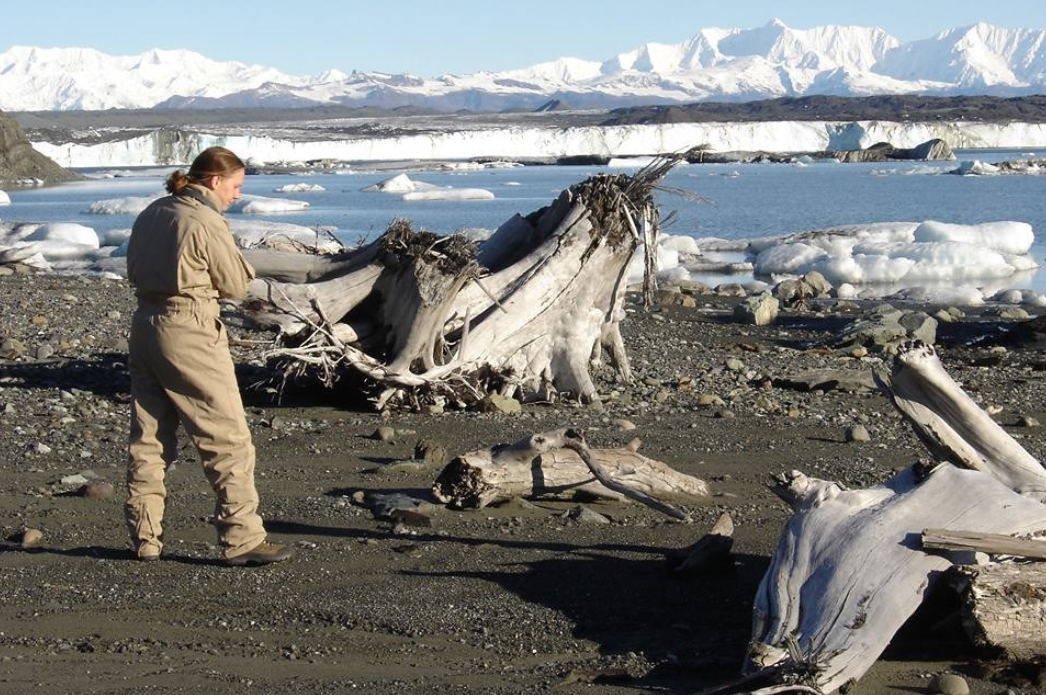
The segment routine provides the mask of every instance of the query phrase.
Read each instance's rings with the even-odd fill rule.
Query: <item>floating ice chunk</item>
[[[838,285],[835,293],[837,298],[843,300],[853,300],[858,298],[859,294],[857,289],[853,284],[844,282]]]
[[[406,174],[399,174],[381,182],[367,186],[361,189],[362,192],[404,193],[431,189],[439,187],[434,184],[411,180]]]
[[[4,264],[16,262],[43,270],[48,270],[52,269],[51,263],[46,259],[42,253],[29,248],[21,247],[23,248],[14,248],[0,249],[0,264]]]
[[[98,200],[91,203],[85,211],[86,214],[108,215],[139,215],[150,203],[162,196],[157,195],[144,197],[128,197]]]
[[[284,193],[320,192],[327,190],[322,185],[305,183],[295,183],[293,184],[288,184],[275,188],[273,192]]]
[[[977,160],[963,161],[957,168],[950,171],[949,173],[961,175],[991,175],[1000,173],[1000,169],[995,165]]]
[[[920,224],[914,231],[912,240],[916,242],[959,241],[973,244],[1008,254],[1022,255],[1028,253],[1034,241],[1033,227],[1029,223],[1010,221],[1001,221],[970,225],[951,224],[933,221],[927,221]]]
[[[687,281],[691,279],[690,271],[680,266],[659,270],[657,276],[658,282],[669,283],[675,283]],[[642,277],[641,275],[638,281],[641,281]]]
[[[25,241],[71,243],[90,247],[97,249],[100,244],[99,236],[93,228],[74,223],[51,223],[41,225],[25,237]]]
[[[930,221],[920,224],[896,223],[807,232],[753,243],[749,249],[755,254],[754,271],[757,276],[801,275],[812,270],[820,271],[833,285],[901,284],[909,287],[926,283],[940,285],[942,289],[958,284],[1012,277],[1017,273],[1038,267],[1036,261],[1027,254],[1034,239],[1030,225],[1017,222],[998,222],[975,225],[957,225]]]
[[[100,247],[99,236],[92,228],[73,223],[53,223],[40,225],[17,225],[5,238],[5,243],[0,246],[0,263],[8,263],[18,261],[25,263],[30,259],[38,255],[49,261],[68,259],[90,258]]]
[[[433,189],[408,192],[402,195],[402,201],[436,201],[440,200],[447,201],[486,200],[495,200],[495,196],[490,190],[475,188],[446,188],[438,187]]]
[[[9,195],[4,191],[0,189],[0,206],[6,205],[10,205],[11,201]]]
[[[656,258],[658,271],[657,278],[673,277],[672,271],[677,268],[683,271],[686,279],[690,279],[690,271],[681,267],[680,254],[678,250],[666,247],[662,242],[657,245],[657,254]],[[642,281],[645,273],[645,247],[640,246],[632,258],[628,270],[628,284],[634,284]]]
[[[801,243],[782,243],[768,248],[758,253],[754,265],[754,272],[758,275],[768,276],[781,275],[798,275],[804,273],[816,263],[821,263],[830,258],[829,254],[817,245],[799,242]]]
[[[100,234],[100,242],[102,247],[114,246],[118,247],[125,244],[129,238],[131,233],[131,228],[124,228],[105,231]]]
[[[664,235],[660,243],[663,247],[675,250],[681,253],[695,256],[701,253],[695,238],[679,235]]]
[[[233,202],[227,210],[231,213],[256,214],[266,214],[284,212],[294,212],[304,210],[310,207],[310,202],[300,201],[251,195],[245,195]]]
[[[647,156],[645,157],[637,156],[635,157],[614,157],[610,158],[607,164],[607,168],[642,168],[651,164],[656,160],[656,158]]]
[[[967,306],[977,306],[985,304],[985,295],[979,288],[970,286],[933,285],[929,286],[917,286],[905,288],[893,293],[889,297],[920,303],[933,302],[945,304]]]
[[[1046,305],[1046,296],[1029,289],[1006,289],[995,293],[989,298],[993,301],[1008,304],[1021,304],[1040,308]]]

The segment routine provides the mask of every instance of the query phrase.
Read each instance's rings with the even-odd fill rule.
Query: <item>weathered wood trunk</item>
[[[508,445],[501,445],[464,454],[451,461],[439,475],[432,488],[434,496],[442,502],[460,508],[480,508],[518,497],[571,499],[583,495],[596,498],[620,500],[631,496],[627,490],[651,498],[691,499],[707,497],[711,490],[705,481],[677,472],[660,462],[638,454],[634,446],[610,449],[583,449],[591,459],[588,463],[577,447],[576,430],[558,430],[533,435]],[[601,472],[595,476],[589,463]],[[612,487],[599,480],[604,477]]]
[[[594,176],[564,191],[552,204],[525,217],[513,217],[478,246],[458,235],[443,237],[413,230],[405,220],[397,220],[381,238],[361,249],[322,260],[296,261],[283,254],[250,256],[260,278],[253,284],[246,311],[260,324],[280,327],[283,343],[272,355],[284,361],[287,378],[311,374],[332,387],[346,369],[363,376],[379,409],[394,404],[415,408],[427,403],[460,407],[474,403],[492,391],[526,400],[578,399],[587,402],[599,397],[589,369],[607,356],[619,379],[628,383],[632,377],[620,331],[624,298],[631,261],[640,245],[657,243],[658,217],[651,191],[678,158],[669,158],[632,176]],[[652,286],[654,267],[647,265],[648,287]]]
[[[783,669],[782,678],[790,678],[829,693],[862,676],[877,659],[899,629],[954,564],[970,560],[945,551],[927,552],[922,548],[920,533],[926,527],[978,528],[990,532],[1026,533],[1046,529],[1046,505],[1015,493],[988,474],[943,464],[923,479],[913,467],[870,489],[847,491],[833,483],[811,479],[796,472],[781,478],[777,491],[796,511],[785,527],[756,597],[753,622],[753,641],[746,670]]]
[[[795,509],[784,529],[756,597],[753,622],[753,637],[745,669],[749,674],[764,674],[779,682],[800,684],[828,693],[860,678],[879,656],[896,632],[953,565],[973,562],[972,553],[926,549],[921,543],[924,529],[965,530],[986,534],[1033,535],[1046,531],[1046,506],[1038,500],[1046,486],[1046,471],[987,415],[981,412],[946,373],[932,348],[917,345],[901,351],[890,375],[879,375],[880,383],[931,449],[949,462],[933,466],[915,465],[873,488],[848,492],[835,483],[811,479],[796,471],[780,477],[774,490]]]
[[[962,569],[960,579],[956,580],[963,606],[961,614],[964,628],[976,644],[1003,649],[1012,659],[1029,660],[1046,654],[1046,563],[1017,563],[1009,562]]]

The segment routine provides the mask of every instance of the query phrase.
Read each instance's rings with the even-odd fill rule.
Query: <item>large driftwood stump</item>
[[[1019,563],[1009,562],[962,569],[961,578],[957,580],[963,607],[962,612],[963,626],[976,644],[1003,649],[1011,657],[1018,660],[1029,660],[1046,654],[1046,563]]]
[[[895,633],[953,566],[974,562],[973,552],[930,549],[922,544],[923,530],[1033,536],[1046,531],[1046,506],[1039,501],[1046,487],[1046,470],[970,400],[945,371],[932,347],[917,345],[901,350],[889,375],[879,375],[879,382],[921,437],[944,462],[934,466],[915,465],[870,489],[847,491],[836,483],[811,479],[795,471],[777,478],[775,491],[795,510],[783,531],[755,601],[753,635],[745,670],[780,683],[800,685],[815,692],[832,692],[861,677],[885,649]]]
[[[1015,493],[988,474],[943,464],[924,478],[912,467],[873,488],[849,491],[833,483],[812,479],[795,472],[780,479],[777,491],[796,511],[785,527],[756,597],[748,672],[770,669],[781,670],[781,676],[829,693],[862,676],[878,658],[898,630],[954,564],[970,561],[943,551],[930,553],[923,550],[919,533],[926,527],[980,528],[986,531],[1026,533],[1046,529],[1046,505]]]
[[[689,499],[708,497],[710,489],[705,481],[677,472],[661,462],[640,455],[634,446],[610,449],[586,449],[577,430],[565,429],[528,436],[512,444],[500,445],[464,454],[451,461],[434,482],[432,492],[439,501],[458,508],[480,508],[517,497],[571,499],[583,495],[598,498],[617,500],[628,498],[637,499],[679,518],[667,504],[659,503],[660,498]]]
[[[395,405],[416,409],[427,404],[467,407],[493,391],[525,400],[596,399],[598,395],[589,370],[606,356],[622,381],[631,382],[631,372],[620,331],[627,277],[633,256],[642,244],[654,249],[658,233],[658,213],[651,193],[678,158],[673,156],[632,175],[596,175],[567,189],[550,205],[524,217],[514,216],[478,245],[460,235],[444,237],[413,229],[408,221],[396,220],[381,238],[357,250],[322,259],[296,260],[290,254],[252,253],[248,257],[259,273],[244,307],[257,323],[280,328],[280,344],[272,355],[282,360],[287,378],[312,375],[332,387],[347,370],[361,378],[378,408]],[[646,286],[650,297],[656,268],[648,265]]]

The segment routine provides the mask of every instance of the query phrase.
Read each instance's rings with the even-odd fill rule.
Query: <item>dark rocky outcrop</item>
[[[942,139],[933,139],[911,148],[899,148],[887,143],[878,143],[867,148],[859,150],[835,150],[812,152],[786,152],[742,151],[713,152],[696,147],[686,158],[689,163],[793,163],[804,157],[815,159],[834,159],[844,163],[863,162],[881,162],[901,160],[953,160],[954,155],[949,145]]]
[[[843,162],[877,162],[897,160],[949,160],[954,159],[954,155],[949,145],[942,139],[933,139],[911,148],[897,148],[888,143],[878,143],[866,149],[828,152],[829,156]]]
[[[80,179],[79,175],[60,166],[52,160],[34,149],[20,125],[7,114],[0,112],[0,185],[10,185],[25,181],[49,183]]]
[[[1046,118],[1046,94],[1010,98],[976,95],[949,97],[910,95],[884,95],[861,97],[814,95],[803,97],[788,97],[742,102],[705,102],[676,105],[637,106],[610,110],[601,125],[622,125],[648,123],[800,121],[830,121],[875,120],[906,122],[939,122],[958,121],[1003,122],[1013,121],[1040,122]]]

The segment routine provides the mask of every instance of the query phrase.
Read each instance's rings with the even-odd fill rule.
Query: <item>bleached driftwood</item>
[[[666,498],[704,498],[711,492],[705,481],[677,472],[666,465],[637,453],[638,444],[612,449],[587,449],[577,430],[563,429],[529,436],[514,443],[466,453],[452,460],[437,477],[432,489],[434,496],[442,502],[458,508],[480,508],[517,497],[572,498],[582,495],[613,500],[632,498],[677,518],[683,519],[686,515],[662,500]]]
[[[244,307],[258,323],[281,328],[281,344],[272,354],[283,361],[287,377],[312,374],[331,387],[348,371],[360,377],[378,408],[393,404],[416,408],[424,404],[470,405],[492,391],[526,400],[551,400],[564,397],[588,401],[598,397],[589,369],[606,355],[621,381],[631,382],[631,372],[620,331],[628,272],[638,246],[656,243],[659,217],[651,192],[679,157],[667,157],[633,175],[596,175],[562,192],[552,204],[525,217],[515,216],[478,245],[460,235],[444,237],[412,229],[408,221],[396,220],[382,237],[358,250],[320,260],[294,261],[285,255],[249,258],[260,274]],[[653,285],[653,251],[647,269],[648,287]]]
[[[732,562],[730,552],[732,548],[734,527],[733,520],[729,513],[724,512],[719,517],[709,532],[696,542],[688,547],[666,553],[666,558],[673,572],[680,575],[698,574],[727,566]]]
[[[969,397],[944,369],[932,346],[915,344],[899,352],[890,375],[876,374],[877,380],[901,413],[906,416],[917,434],[936,459],[974,470],[985,470],[1015,491],[1042,499],[1046,492],[1046,469]]]
[[[1046,558],[1046,540],[1016,538],[1010,535],[963,531],[951,531],[943,529],[925,529],[922,534],[922,544],[924,548],[930,548],[954,550],[968,550],[995,555],[1009,555],[1042,560]]]
[[[948,376],[932,348],[918,345],[901,350],[889,376],[879,375],[880,382],[929,446],[951,462],[933,466],[914,465],[879,485],[850,492],[835,483],[813,479],[795,471],[777,478],[775,490],[793,509],[756,596],[752,639],[745,669],[750,674],[766,674],[777,682],[801,684],[828,693],[860,678],[875,661],[898,630],[952,565],[971,560],[968,554],[923,549],[920,535],[926,528],[974,530],[981,533],[1036,534],[1046,529],[1046,507],[1037,500],[1046,485],[1046,473],[1038,463],[975,405]]]
[[[1026,563],[1007,562],[975,567],[963,567],[955,583],[962,599],[961,615],[964,628],[975,644],[1002,649],[1014,660],[1028,660],[1046,654],[1046,562]]]
[[[928,553],[922,549],[920,533],[924,527],[977,527],[989,532],[1026,533],[1046,529],[1046,506],[1014,492],[987,473],[942,465],[921,480],[913,467],[872,488],[852,491],[794,472],[781,478],[776,492],[796,510],[785,528],[757,594],[748,671],[783,667],[782,676],[830,692],[863,675],[877,659],[897,631],[956,560],[950,552]],[[797,661],[789,655],[788,642],[794,638],[802,657]]]

